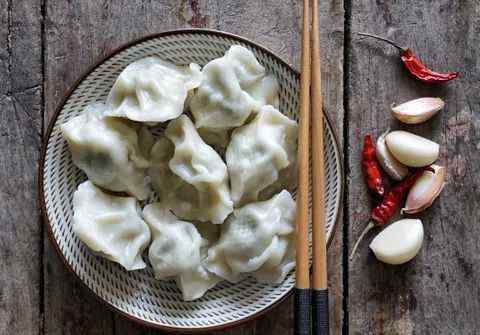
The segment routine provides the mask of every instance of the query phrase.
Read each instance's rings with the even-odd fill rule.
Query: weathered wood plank
[[[298,68],[300,13],[296,0],[279,2],[271,0],[258,3],[247,1],[184,1],[180,2],[162,1],[151,2],[137,1],[120,1],[100,3],[95,1],[71,2],[49,1],[46,14],[46,50],[47,78],[45,123],[49,119],[66,90],[86,68],[111,50],[135,38],[159,31],[187,27],[206,27],[229,31],[252,39],[272,49]],[[88,294],[64,269],[48,245],[45,261],[48,265],[46,275],[46,312],[51,316],[47,317],[45,326],[48,334],[73,333],[72,324],[78,327],[86,334],[109,334],[113,331],[117,334],[145,334],[145,329],[108,312],[96,302],[89,298],[81,299]],[[320,10],[320,22],[324,28],[321,34],[323,87],[325,104],[336,124],[339,135],[343,130],[343,0],[323,1]],[[331,287],[332,315],[332,328],[337,334],[342,322],[342,228],[340,224],[329,252],[329,271]],[[269,334],[273,332],[280,334],[289,334],[293,323],[290,299],[261,319],[246,326],[228,331],[227,334]],[[61,290],[51,291],[59,282],[63,283]],[[63,309],[68,303],[68,312]]]
[[[363,31],[385,35],[413,48],[425,62],[440,70],[461,70],[461,78],[443,87],[426,86],[416,82],[405,73],[394,49],[382,43],[352,35],[348,92],[348,145],[346,149],[349,157],[349,241],[351,246],[368,220],[371,205],[362,179],[360,163],[361,138],[367,132],[377,136],[390,125],[394,129],[407,129],[432,139],[441,144],[440,164],[445,165],[448,171],[447,185],[440,197],[430,209],[418,216],[424,222],[425,236],[424,246],[416,259],[402,266],[387,266],[377,262],[368,248],[368,239],[361,247],[356,262],[349,270],[349,334],[476,334],[480,325],[478,311],[480,306],[479,291],[480,270],[475,266],[480,260],[478,252],[480,228],[476,222],[480,214],[479,179],[480,120],[478,110],[480,105],[479,88],[480,70],[478,45],[480,41],[480,4],[475,1],[444,1],[401,2],[379,1],[352,1],[351,23],[352,31]],[[392,102],[400,102],[422,96],[440,96],[446,100],[446,109],[426,124],[413,127],[399,124],[390,117],[389,106]]]
[[[298,69],[299,69],[301,8],[298,1],[265,1],[258,3],[246,1],[240,4],[236,2],[225,2],[220,6],[216,25],[217,29],[230,31],[250,38],[262,44],[276,52]],[[322,89],[325,107],[331,116],[338,134],[343,134],[343,39],[344,17],[343,1],[320,1],[319,12],[319,21],[321,26],[322,78]],[[342,218],[340,218],[334,238],[328,252],[328,266],[331,312],[331,323],[332,334],[340,333],[342,326],[342,306],[343,288],[342,253],[343,248],[342,239],[343,231]],[[293,323],[292,299],[290,299],[275,310],[257,321],[254,334],[290,334]]]
[[[42,113],[42,94],[41,28],[40,1],[0,1],[0,94],[0,203],[0,213],[0,334],[37,334],[42,330],[40,305],[41,295],[41,250],[42,237],[37,202],[37,186],[36,174],[38,155],[41,141]]]
[[[115,48],[134,39],[163,30],[179,28],[178,19],[170,1],[145,2],[141,1],[108,1],[104,2],[92,1],[73,2],[49,1],[46,13],[46,74],[47,78],[45,123],[46,125],[66,91],[89,66]],[[45,303],[45,333],[52,334],[128,334],[148,334],[149,332],[111,312],[88,292],[73,276],[66,271],[48,242],[46,242]]]
[[[331,1],[319,1],[320,49],[321,55],[322,77],[322,94],[324,106],[330,116],[340,144],[341,153],[343,146],[344,116],[344,23],[344,4],[343,0],[333,0]],[[344,232],[343,219],[343,212],[338,219],[334,237],[328,249],[328,273],[330,312],[330,324],[331,334],[341,334],[344,321],[343,302],[344,287],[343,286],[343,236]]]

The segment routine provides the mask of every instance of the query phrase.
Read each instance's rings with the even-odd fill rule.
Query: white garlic
[[[437,165],[431,165],[435,172],[425,171],[422,176],[418,179],[410,190],[408,194],[405,206],[402,210],[402,213],[406,213],[411,214],[420,212],[429,207],[438,196],[442,190],[445,183],[445,177],[446,173],[445,168]]]
[[[423,97],[425,98],[420,98],[409,101],[396,106],[392,105],[392,113],[395,118],[402,122],[409,124],[416,124],[421,123],[429,119],[435,115],[439,111],[444,108],[445,103],[442,99],[438,98],[428,97]]]
[[[408,173],[408,168],[397,160],[389,151],[386,145],[385,138],[389,131],[388,130],[380,136],[377,140],[376,147],[376,155],[377,159],[384,170],[389,176],[395,180],[399,181],[406,177]]]
[[[407,166],[412,167],[420,167],[427,166],[436,161],[439,155],[439,144],[420,136],[404,131],[392,131],[385,138],[388,149],[397,160]]]
[[[397,221],[388,226],[377,235],[370,244],[370,248],[374,253],[377,259],[385,263],[393,265],[404,264],[416,256],[422,246],[424,234],[423,225],[420,219],[403,219],[398,221]]]

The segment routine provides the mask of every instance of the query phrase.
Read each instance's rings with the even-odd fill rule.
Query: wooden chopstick
[[[298,174],[296,230],[296,279],[294,315],[294,335],[310,335],[311,330],[310,326],[311,322],[311,295],[309,273],[309,254],[308,231],[308,200],[309,178],[309,147],[310,137],[309,133],[310,121],[310,82],[311,78],[310,67],[310,43],[309,20],[309,7],[308,0],[303,0],[303,7],[302,51],[301,64],[300,93],[300,113],[298,143],[298,159],[299,163]]]
[[[298,148],[299,171],[298,178],[297,206],[296,277],[295,302],[295,319],[294,334],[310,335],[311,311],[313,312],[313,334],[329,334],[329,320],[326,251],[324,180],[323,123],[323,115],[321,89],[320,48],[319,41],[318,8],[317,0],[312,0],[312,38],[310,42],[309,19],[309,7],[308,0],[303,0],[303,7],[302,52],[301,65],[300,100],[300,114]],[[310,116],[312,123],[312,216],[313,246],[312,250],[313,260],[313,290],[310,289],[308,253],[308,190],[309,182]],[[312,101],[310,106],[310,92]]]
[[[312,37],[311,60],[311,104],[312,158],[312,237],[313,274],[312,295],[312,322],[313,334],[329,334],[329,326],[328,291],[327,278],[326,237],[325,215],[324,178],[324,158],[323,127],[324,123],[323,116],[323,110],[321,86],[321,71],[318,14],[318,0],[312,0]]]

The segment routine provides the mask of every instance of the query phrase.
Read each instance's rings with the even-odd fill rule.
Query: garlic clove
[[[395,180],[399,181],[405,178],[408,173],[408,169],[405,165],[401,163],[391,154],[386,145],[385,138],[389,131],[390,130],[386,130],[377,140],[376,147],[376,157],[383,169],[389,176]]]
[[[392,108],[391,108],[393,116],[402,122],[409,124],[416,124],[421,123],[429,119],[435,115],[439,111],[444,108],[445,103],[442,99],[438,98],[428,97],[423,97],[425,98],[420,98],[409,101],[396,106],[392,105]]]
[[[369,247],[374,253],[377,259],[385,263],[393,265],[403,264],[409,261],[417,255],[423,243],[424,232],[421,220],[417,219],[403,219],[393,223],[380,232],[372,241]]]
[[[418,179],[410,190],[408,194],[405,206],[401,211],[403,213],[412,214],[420,212],[431,206],[434,201],[442,191],[445,183],[446,169],[443,167],[436,165],[431,165],[435,172],[425,171],[422,176]]]
[[[388,149],[397,160],[407,166],[412,167],[420,167],[427,166],[436,161],[439,155],[439,144],[420,136],[404,131],[393,131],[388,134],[385,139]]]

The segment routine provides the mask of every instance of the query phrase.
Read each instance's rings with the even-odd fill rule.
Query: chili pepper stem
[[[349,260],[352,261],[358,248],[358,247],[365,236],[371,229],[375,227],[375,225],[373,221],[370,221],[357,240],[354,246],[350,255]]]
[[[359,35],[369,37],[381,40],[386,42],[393,46],[402,52],[406,50],[406,48],[404,48],[399,45],[393,41],[391,40],[377,35],[365,33],[359,32],[356,33]]]

